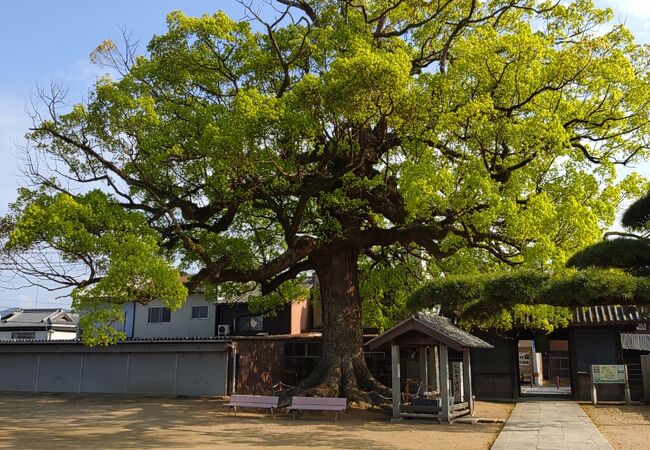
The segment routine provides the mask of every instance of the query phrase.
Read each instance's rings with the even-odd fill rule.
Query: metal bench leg
[[[339,413],[338,410],[335,415],[335,422],[339,421],[338,420],[338,417]]]
[[[293,419],[296,420],[297,414],[297,410],[293,410],[292,415],[293,415]]]

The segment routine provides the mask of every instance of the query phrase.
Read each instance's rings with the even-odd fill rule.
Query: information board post
[[[592,387],[591,392],[592,402],[595,406],[597,403],[597,385],[602,384],[624,384],[624,390],[625,400],[628,405],[631,404],[631,400],[628,377],[627,366],[625,365],[591,365],[591,379]]]
[[[593,406],[597,405],[597,391],[596,387],[597,385],[594,381],[593,371],[593,367],[592,365],[592,370],[590,374],[591,384],[591,398]]]
[[[631,404],[631,394],[629,386],[628,375],[627,365],[625,365],[625,389],[624,387],[625,398],[626,404],[629,405]]]

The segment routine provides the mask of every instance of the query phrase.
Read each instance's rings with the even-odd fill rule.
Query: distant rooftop
[[[0,317],[0,330],[11,330],[23,328],[41,328],[46,329],[50,328],[55,329],[76,329],[78,322],[78,315],[74,314],[70,311],[62,308],[54,309],[50,308],[36,309],[27,309],[16,308],[3,311]]]

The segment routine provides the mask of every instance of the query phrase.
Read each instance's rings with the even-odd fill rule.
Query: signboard
[[[463,371],[462,362],[456,361],[452,361],[452,392],[455,402],[462,402],[464,393],[463,388]]]
[[[530,365],[531,363],[531,356],[530,352],[526,351],[527,352],[521,352],[520,350],[519,355],[519,365]]]
[[[624,365],[592,365],[592,379],[594,384],[626,384],[626,371]]]

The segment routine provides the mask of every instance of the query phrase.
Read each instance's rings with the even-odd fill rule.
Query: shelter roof
[[[459,328],[451,323],[448,318],[440,316],[425,314],[420,313],[416,316],[412,316],[399,324],[368,342],[369,349],[375,349],[409,333],[416,332],[443,344],[447,345],[457,350],[476,348],[493,348],[493,346],[479,338]]]

